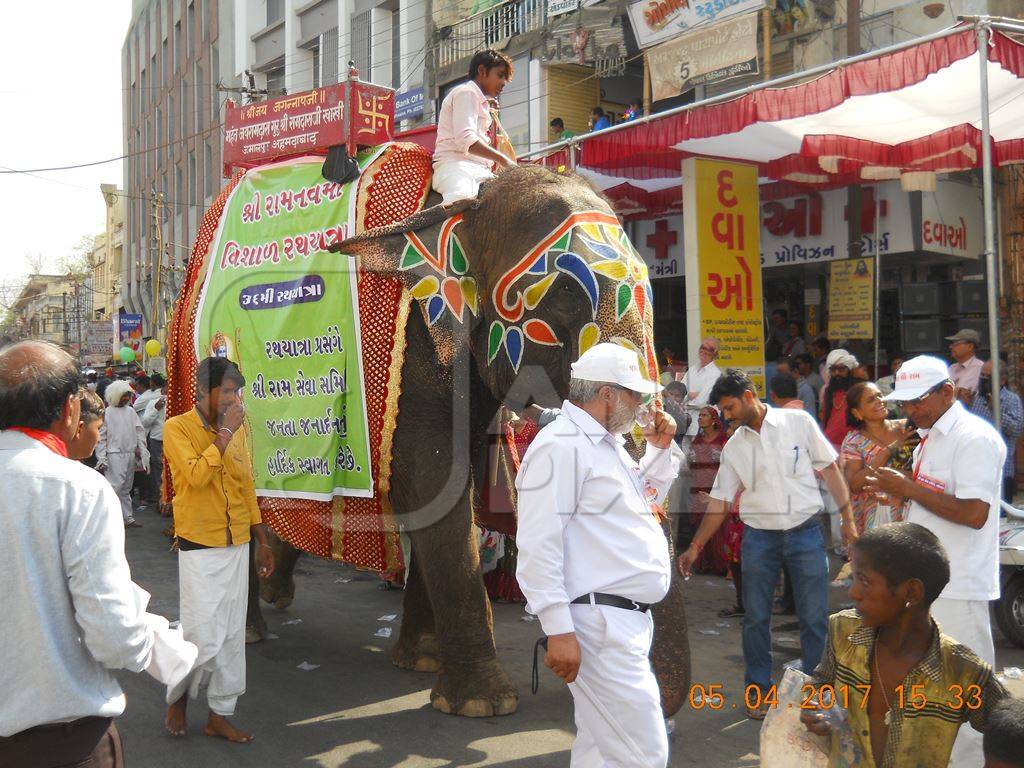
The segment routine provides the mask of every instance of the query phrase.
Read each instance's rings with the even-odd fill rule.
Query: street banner
[[[712,2],[691,2],[687,0],[641,0],[630,4],[627,9],[639,47],[646,48],[661,43],[695,27],[707,25],[742,14],[763,9],[766,0],[716,0]]]
[[[257,103],[239,106],[229,102],[225,111],[223,161],[226,170],[235,167],[251,168],[272,160],[346,144],[350,147],[383,143],[391,139],[394,126],[395,93],[391,89],[357,81],[350,81]]]
[[[759,247],[758,171],[755,165],[689,158],[683,162],[684,199],[696,202],[684,208],[684,242],[695,244],[696,258],[685,258],[688,345],[691,368],[697,368],[697,353],[701,339],[710,336],[719,340],[720,350],[717,362],[720,368],[739,368],[748,374],[763,396],[765,383],[763,307]]]
[[[828,309],[828,338],[837,340],[860,339],[872,339],[874,335],[873,320],[874,298],[874,262],[871,258],[842,260],[830,263],[830,277]]]
[[[114,347],[114,339],[109,321],[88,321],[85,326],[85,354],[91,358],[97,358],[103,361],[110,359],[115,352]]]
[[[699,85],[717,82],[739,76],[758,73],[758,52],[757,45],[758,13],[752,13],[684,34],[650,49],[647,54],[654,101],[677,96]]]
[[[119,339],[119,347],[129,347],[135,352],[136,358],[141,358],[142,352],[142,334],[143,318],[142,314],[123,313],[119,313],[118,317]]]
[[[326,252],[327,247],[354,235],[355,187],[326,181],[321,174],[322,158],[312,157],[250,171],[230,194],[212,247],[197,309],[195,344],[197,357],[224,356],[237,363],[246,379],[244,400],[249,428],[257,496],[329,500],[335,495],[369,497],[373,494],[354,259]],[[382,151],[382,147],[359,156],[362,168]]]

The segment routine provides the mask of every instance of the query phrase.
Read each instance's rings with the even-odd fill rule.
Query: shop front
[[[979,331],[988,350],[985,270],[979,256],[983,250],[981,186],[966,173],[959,179],[938,179],[934,192],[903,192],[897,180],[863,187],[860,253],[850,258],[847,189],[797,191],[777,183],[761,187],[761,254],[766,316],[779,309],[787,313],[789,321],[800,323],[805,339],[823,336],[848,348],[871,367],[875,359],[874,307],[878,304],[878,355],[883,367],[894,353],[947,355],[945,337],[965,326]]]

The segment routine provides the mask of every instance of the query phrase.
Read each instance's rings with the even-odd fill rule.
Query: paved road
[[[287,612],[265,607],[265,616],[276,638],[248,648],[248,691],[240,700],[235,723],[258,734],[255,743],[234,746],[202,735],[206,702],[200,699],[189,713],[189,736],[175,740],[163,732],[163,691],[148,675],[119,675],[128,696],[128,710],[119,722],[131,768],[205,768],[209,766],[310,766],[317,768],[544,768],[567,765],[572,735],[571,696],[561,683],[543,668],[539,695],[529,694],[531,652],[540,624],[525,621],[521,605],[494,605],[494,622],[500,658],[521,692],[520,711],[509,717],[473,720],[442,715],[428,706],[432,676],[399,670],[390,665],[386,652],[390,641],[374,635],[382,628],[398,629],[398,621],[388,622],[379,617],[401,613],[401,591],[379,591],[377,578],[325,560],[305,558],[298,564],[296,600]],[[732,587],[725,579],[696,576],[687,583],[696,682],[724,684],[727,707],[719,712],[684,710],[676,716],[671,767],[726,768],[757,765],[758,727],[730,707],[742,694],[742,663],[737,620],[719,620],[715,614],[732,600]],[[148,513],[140,516],[146,527],[128,532],[128,552],[134,578],[153,595],[151,610],[177,618],[176,558],[168,552],[159,517]],[[774,642],[778,664],[796,656],[796,626],[791,617],[779,622]],[[1024,651],[999,646],[1000,665],[1024,666]],[[842,590],[832,590],[835,605],[844,599]],[[306,672],[298,668],[303,663],[317,667]]]

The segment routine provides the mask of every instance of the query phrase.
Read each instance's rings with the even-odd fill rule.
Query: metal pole
[[[986,23],[979,23],[976,30],[980,67],[980,92],[982,135],[982,165],[985,257],[987,290],[988,326],[991,354],[992,407],[993,421],[997,431],[1001,431],[1001,406],[1000,402],[1001,376],[1000,348],[998,335],[999,325],[997,290],[998,277],[995,244],[995,210],[991,145],[988,80],[987,76],[989,29]]]
[[[874,200],[875,204],[874,219],[874,379],[879,379],[880,349],[880,267],[880,197],[879,186],[876,182],[874,189]]]

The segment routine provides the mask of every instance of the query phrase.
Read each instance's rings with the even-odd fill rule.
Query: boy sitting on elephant
[[[501,52],[486,50],[477,53],[472,59],[469,72],[471,79],[451,90],[442,103],[438,119],[433,166],[433,189],[442,195],[442,203],[448,204],[458,200],[476,198],[481,182],[493,177],[492,169],[496,167],[511,167],[516,164],[514,160],[492,146],[490,134],[495,121],[491,111],[493,102],[512,78],[513,68],[511,60]]]

